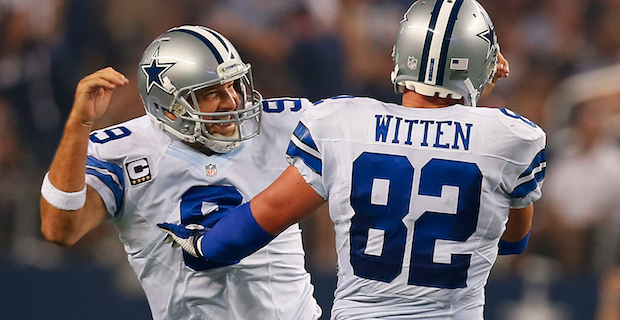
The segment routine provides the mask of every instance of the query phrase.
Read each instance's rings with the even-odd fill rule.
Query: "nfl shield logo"
[[[418,60],[413,56],[409,56],[408,58],[407,65],[410,70],[415,70],[417,67]]]
[[[205,171],[207,176],[212,177],[216,175],[217,173],[217,165],[212,163],[210,164],[205,165]]]

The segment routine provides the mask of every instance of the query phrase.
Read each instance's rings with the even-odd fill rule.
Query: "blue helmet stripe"
[[[426,77],[427,65],[429,57],[432,39],[433,37],[440,10],[444,0],[440,0],[436,2],[436,3],[432,13],[426,37],[422,56],[420,62],[420,67],[421,65],[418,81],[423,82]]]
[[[219,64],[223,63],[224,61],[220,53],[219,52],[211,42],[203,36],[198,33],[191,30],[183,29],[177,29],[172,31],[177,31],[186,33],[192,35],[196,37],[200,40],[207,45],[212,52]]]
[[[232,59],[232,54],[233,54],[228,45],[224,40],[221,35],[214,31],[206,28],[204,28],[204,30],[210,33],[220,41],[225,48],[229,51],[231,56],[230,56]]]
[[[446,65],[448,58],[448,51],[451,38],[457,18],[459,12],[464,0],[457,0],[452,10],[444,36],[442,48],[438,68],[437,85],[443,85],[444,76]]]

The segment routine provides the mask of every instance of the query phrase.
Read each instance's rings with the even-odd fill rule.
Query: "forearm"
[[[68,192],[76,192],[82,190],[85,185],[85,169],[88,144],[91,127],[76,120],[70,118],[65,127],[63,135],[49,170],[49,179],[54,186],[59,189]]]
[[[47,240],[62,246],[70,246],[74,244],[86,234],[100,224],[107,216],[107,210],[103,201],[95,189],[88,185],[86,192],[86,197],[84,205],[76,210],[63,210],[52,205],[42,196],[40,201],[41,223],[41,231]],[[63,136],[49,170],[49,181],[57,189],[71,193],[80,191],[85,188],[85,172],[88,144],[90,132],[90,126],[71,119],[67,122]]]
[[[509,219],[506,226],[506,229],[501,239],[508,242],[516,242],[521,240],[525,238],[530,231],[532,222],[534,208],[532,203],[529,206],[521,209],[510,209]]]
[[[530,204],[528,207],[520,209],[511,209],[510,212],[506,230],[499,243],[499,254],[503,255],[520,254],[526,249],[529,239],[533,214],[533,204]]]
[[[284,230],[294,223],[302,220],[311,214],[326,201],[309,186],[297,169],[290,165],[273,184],[258,195],[251,202],[252,211],[257,222],[264,230],[273,235],[276,235]]]
[[[158,224],[159,229],[168,234],[167,239],[171,239],[192,256],[208,260],[232,264],[251,254],[267,244],[278,234],[291,225],[308,216],[324,203],[324,199],[309,186],[295,167],[289,166],[275,182],[248,203],[239,206],[227,213],[209,230],[196,225],[177,225],[165,222]]]
[[[325,201],[305,181],[296,168],[289,166],[275,182],[248,203],[236,208],[219,221],[202,239],[201,248],[203,256],[207,259],[212,259],[217,261],[234,262],[254,252],[266,244],[278,234],[290,226],[306,217],[317,209]]]
[[[275,236],[268,233],[257,223],[252,214],[249,202],[236,208],[227,214],[209,231],[204,236],[197,245],[202,256],[207,260],[234,263],[253,253],[271,241]]]

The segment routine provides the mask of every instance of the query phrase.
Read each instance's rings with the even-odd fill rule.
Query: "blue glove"
[[[196,258],[204,258],[199,248],[200,241],[204,235],[209,229],[207,229],[203,226],[198,224],[193,224],[185,225],[181,224],[177,225],[169,223],[159,223],[157,225],[161,231],[167,234],[166,238],[164,240],[165,243],[172,243],[172,247],[181,247],[186,252]]]

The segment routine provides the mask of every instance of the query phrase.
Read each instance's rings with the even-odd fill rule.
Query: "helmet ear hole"
[[[171,112],[168,111],[164,109],[163,112],[164,115],[171,121],[175,121],[177,117]]]

